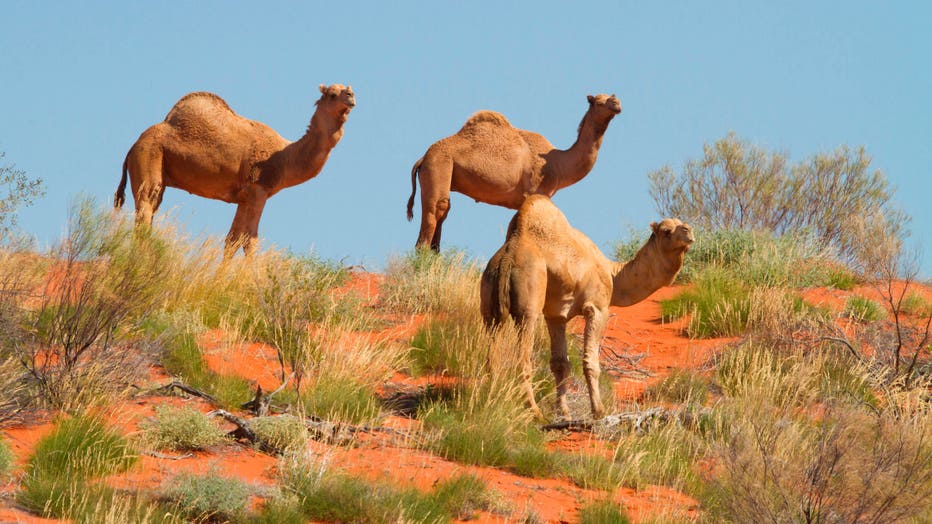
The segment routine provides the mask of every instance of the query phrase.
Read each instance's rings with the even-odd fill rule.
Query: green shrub
[[[854,295],[847,299],[844,314],[854,320],[860,322],[869,322],[878,321],[886,318],[887,314],[883,307],[878,303],[870,299],[860,296]]]
[[[906,294],[903,298],[900,304],[900,310],[904,313],[915,316],[926,317],[932,313],[932,303],[921,294],[914,291]]]
[[[307,428],[301,418],[285,414],[286,415],[258,417],[249,420],[249,427],[257,436],[259,440],[258,445],[262,448],[284,452],[303,449],[308,441],[308,433]]]
[[[225,432],[215,425],[207,415],[190,407],[155,406],[156,413],[154,421],[141,424],[143,431],[143,441],[148,445],[158,449],[179,450],[201,450],[225,441]]]
[[[9,477],[15,465],[15,456],[7,441],[4,439],[0,439],[0,479]]]
[[[161,498],[187,516],[197,521],[227,521],[244,517],[249,500],[250,488],[240,479],[220,477],[210,473],[203,475],[184,473],[176,476],[169,480],[161,491]]]
[[[381,408],[373,386],[359,383],[354,378],[337,376],[320,376],[318,380],[299,396],[302,411],[308,416],[315,416],[326,420],[346,422],[353,424],[363,424],[372,422],[381,416]]]
[[[628,524],[630,521],[622,508],[609,500],[597,500],[584,505],[579,512],[579,522],[582,524]]]
[[[736,336],[746,329],[750,307],[750,290],[741,282],[722,270],[709,269],[698,278],[693,288],[685,291],[673,299],[661,301],[662,318],[669,321],[690,314],[690,320],[687,329],[689,336],[699,338],[722,336]]]
[[[466,473],[461,473],[437,484],[429,497],[455,519],[460,520],[471,520],[477,511],[490,511],[497,508],[497,502],[493,494],[489,489],[484,481],[474,475]]]

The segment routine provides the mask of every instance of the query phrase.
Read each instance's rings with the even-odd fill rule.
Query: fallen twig
[[[176,389],[186,393],[206,400],[215,406],[219,402],[211,395],[178,381],[174,381],[170,383],[151,390],[153,392],[162,392],[167,393],[174,389]]]
[[[148,450],[144,450],[140,452],[142,454],[154,457],[159,459],[172,460],[181,460],[194,457],[195,455],[191,453],[185,453],[181,455],[172,455],[161,453],[156,451]]]

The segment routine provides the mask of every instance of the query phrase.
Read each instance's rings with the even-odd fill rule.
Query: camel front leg
[[[229,232],[225,242],[224,259],[226,260],[232,257],[241,246],[247,258],[251,258],[256,248],[258,233],[258,226],[267,198],[266,192],[261,187],[252,187],[243,191],[242,198],[238,206]]]
[[[599,360],[601,343],[608,316],[608,309],[599,309],[591,304],[586,304],[583,309],[585,320],[583,356],[584,375],[586,379],[592,412],[594,420],[604,417],[604,408],[600,398],[599,379],[601,373]]]
[[[567,352],[566,329],[566,321],[562,319],[553,319],[547,318],[547,325],[550,337],[551,351],[550,368],[554,376],[556,387],[556,404],[563,417],[569,419],[570,413],[566,397],[571,371],[571,367]]]

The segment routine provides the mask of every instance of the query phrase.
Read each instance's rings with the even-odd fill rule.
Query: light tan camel
[[[667,219],[651,224],[652,234],[633,259],[626,263],[613,262],[606,258],[590,239],[570,225],[560,210],[546,196],[531,196],[526,200],[510,223],[505,243],[489,261],[481,279],[481,310],[486,325],[492,328],[500,323],[510,314],[518,326],[522,381],[528,405],[539,415],[531,383],[533,338],[538,319],[543,315],[549,331],[551,347],[550,367],[556,381],[557,405],[564,417],[569,417],[566,394],[570,372],[566,341],[566,323],[578,315],[585,316],[583,363],[593,417],[599,419],[605,414],[598,387],[600,373],[599,352],[610,306],[630,306],[643,300],[659,288],[671,284],[682,266],[685,254],[694,239],[690,226],[676,219]]]
[[[162,200],[165,187],[176,187],[200,196],[238,205],[226,242],[225,257],[231,257],[241,245],[248,257],[254,251],[258,234],[258,225],[267,199],[281,190],[304,182],[316,176],[343,135],[343,127],[350,111],[356,105],[352,87],[335,84],[330,86],[319,85],[321,96],[304,136],[291,143],[267,125],[239,116],[217,95],[205,92],[189,93],[177,102],[163,121],[146,129],[129,150],[123,163],[122,178],[114,196],[114,207],[121,208],[125,200],[124,194],[128,171],[135,203],[137,225],[149,225]]]
[[[471,116],[457,133],[435,142],[413,166],[411,174],[412,192],[407,205],[407,215],[409,222],[413,217],[413,206],[417,187],[416,178],[420,178],[422,219],[416,247],[429,247],[439,252],[442,226],[449,212],[451,191],[462,193],[480,202],[517,209],[528,195],[537,194],[551,196],[561,189],[579,181],[589,173],[596,161],[604,134],[613,117],[622,111],[621,102],[613,95],[588,95],[589,107],[579,126],[577,141],[568,150],[557,150],[542,134],[514,128],[502,114],[491,111],[480,111]]]

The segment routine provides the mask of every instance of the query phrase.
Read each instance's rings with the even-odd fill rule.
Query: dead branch
[[[541,429],[545,431],[557,430],[578,431],[585,431],[619,429],[625,427],[637,431],[647,431],[654,422],[674,420],[685,425],[692,425],[698,416],[710,412],[710,408],[686,409],[669,409],[661,407],[655,407],[642,410],[625,412],[609,415],[597,420],[577,419],[543,425]]]
[[[161,393],[165,394],[170,393],[174,388],[190,395],[198,397],[206,400],[213,405],[218,405],[218,401],[211,395],[178,381],[174,381],[170,383],[156,388],[150,391],[149,393]]]
[[[161,453],[156,451],[148,450],[144,450],[140,452],[142,454],[154,457],[159,459],[172,460],[181,460],[194,457],[195,455],[191,453],[185,453],[181,455],[172,455]]]
[[[295,375],[292,372],[283,382],[279,387],[267,395],[263,394],[261,386],[257,384],[254,398],[246,403],[241,404],[240,408],[250,412],[257,416],[266,416],[270,410],[281,413],[286,409],[271,405],[272,397],[283,390]]]

